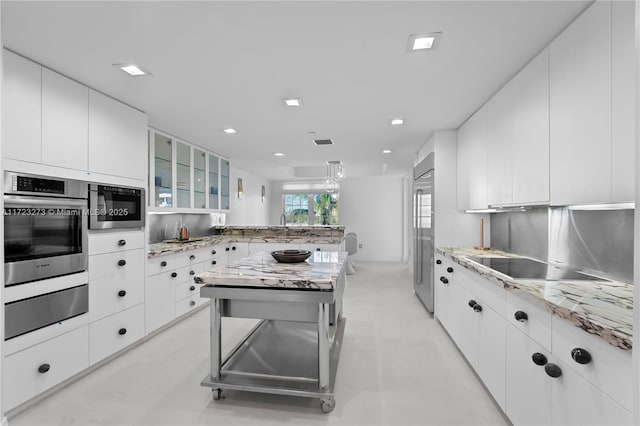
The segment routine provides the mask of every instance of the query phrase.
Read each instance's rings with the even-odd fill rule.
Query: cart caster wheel
[[[224,398],[222,395],[222,389],[212,389],[213,395],[213,400],[217,400],[224,399]]]
[[[333,398],[328,398],[326,399],[321,399],[321,411],[324,413],[329,413],[333,411],[335,407],[335,399]]]

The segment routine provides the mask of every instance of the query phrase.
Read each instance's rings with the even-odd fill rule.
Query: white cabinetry
[[[88,164],[88,88],[66,77],[44,68],[42,72],[42,163],[50,165],[79,170],[87,170]]]
[[[147,118],[145,114],[126,105],[93,90],[89,90],[89,170],[93,172],[142,180],[147,180]]]
[[[31,162],[40,163],[42,159],[41,140],[42,118],[41,114],[42,92],[42,68],[37,64],[11,52],[3,50],[3,60],[2,115],[2,151],[3,157]]]
[[[611,3],[607,1],[596,1],[550,44],[550,196],[552,205],[562,205],[582,203],[611,201],[611,101],[612,73],[611,54]]]
[[[545,49],[499,91],[487,104],[487,148],[488,204],[498,206],[549,203],[549,50]]]
[[[8,410],[58,384],[85,369],[89,367],[89,341],[88,328],[86,325],[67,333],[15,353],[6,357],[3,362],[3,409]]]
[[[488,208],[487,191],[487,106],[485,105],[476,112],[458,131],[457,158],[457,206],[459,210],[476,209],[484,209]]]

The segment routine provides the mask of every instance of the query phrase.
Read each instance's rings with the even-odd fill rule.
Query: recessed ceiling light
[[[284,99],[284,102],[286,106],[293,107],[302,106],[302,99],[298,98],[287,98],[289,99]]]
[[[431,33],[433,34],[428,34],[410,35],[408,41],[407,50],[411,51],[431,49],[434,46],[436,38],[440,33]]]
[[[118,68],[132,76],[138,76],[151,75],[151,73],[138,66],[135,64],[114,64],[114,66],[118,67]]]
[[[281,152],[274,152],[273,155],[277,157],[281,157],[286,155],[285,154]]]
[[[388,154],[392,152],[390,149],[386,149],[382,151],[384,155],[385,154]]]
[[[334,143],[332,139],[314,139],[314,143],[318,146],[323,145],[333,145]]]
[[[227,133],[228,134],[233,134],[238,132],[233,128],[226,128],[222,130],[224,131],[223,132]]]
[[[394,126],[401,125],[404,123],[404,120],[400,118],[395,118],[397,119],[391,119],[390,124]]]

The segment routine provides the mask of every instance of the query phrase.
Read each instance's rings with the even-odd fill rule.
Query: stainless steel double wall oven
[[[43,177],[10,172],[4,172],[4,219],[5,287],[22,286],[12,293],[30,295],[23,300],[8,300],[5,306],[5,340],[12,338],[88,311],[88,283],[41,294],[34,295],[26,286],[36,289],[38,281],[87,271],[88,187],[86,182]]]

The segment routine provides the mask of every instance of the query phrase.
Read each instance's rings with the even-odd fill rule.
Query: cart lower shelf
[[[214,392],[214,399],[219,399],[223,389],[316,398],[321,399],[321,410],[326,413],[331,412],[335,406],[334,387],[338,361],[346,319],[338,316],[337,324],[331,327],[330,350],[330,374],[329,387],[319,388],[318,349],[318,327],[315,323],[275,320],[263,320],[229,353],[223,362],[217,379],[211,374],[204,377],[201,386],[211,387]]]

